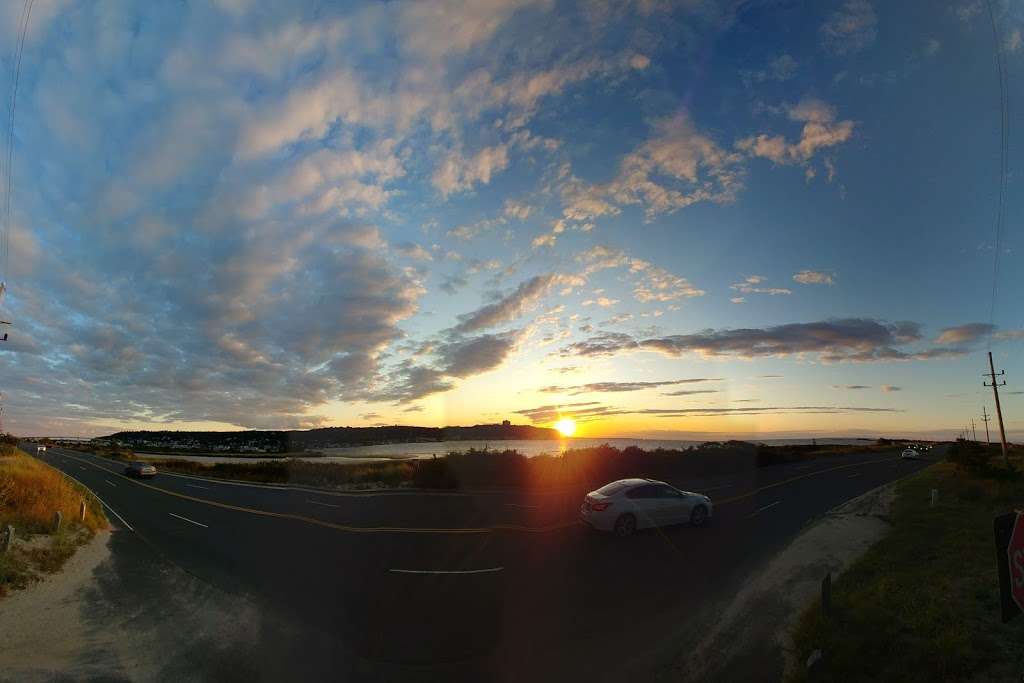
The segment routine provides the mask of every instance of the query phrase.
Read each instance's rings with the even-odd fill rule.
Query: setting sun
[[[557,421],[554,426],[563,436],[572,436],[576,430],[576,421],[570,418],[562,418]]]

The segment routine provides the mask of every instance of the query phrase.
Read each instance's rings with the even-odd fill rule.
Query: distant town
[[[293,453],[322,449],[400,443],[455,441],[548,440],[561,437],[556,430],[525,425],[515,425],[506,420],[501,423],[469,426],[431,427],[410,426],[334,427],[307,430],[267,431],[126,431],[92,439],[93,443],[103,446],[132,448],[136,450],[226,453]]]

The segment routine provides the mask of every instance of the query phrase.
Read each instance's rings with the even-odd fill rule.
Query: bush
[[[948,450],[947,459],[956,465],[957,469],[978,478],[1006,481],[1017,481],[1021,475],[1020,471],[1012,466],[992,465],[992,457],[1002,452],[999,447],[967,442],[961,440],[952,445]]]
[[[447,458],[433,459],[416,461],[412,479],[414,486],[420,488],[443,489],[454,489],[459,487],[459,482],[449,465]]]

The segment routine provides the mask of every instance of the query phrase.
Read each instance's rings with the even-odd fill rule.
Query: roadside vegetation
[[[1020,475],[1024,459],[1024,449],[1013,448],[1010,470],[1004,466],[999,448],[961,441],[950,448],[946,461],[936,464],[899,483],[891,514],[892,530],[833,583],[831,613],[824,618],[818,600],[803,613],[794,632],[795,660],[802,665],[793,680],[806,680],[802,664],[815,649],[824,654],[824,677],[815,680],[1019,680],[1024,667],[1024,615],[1006,625],[1000,622],[999,592],[992,523],[993,516],[1019,508],[1024,500],[1024,480]],[[932,488],[939,491],[937,506],[929,505]]]
[[[597,486],[619,478],[646,477],[677,481],[692,477],[735,474],[769,465],[807,460],[828,455],[862,455],[866,452],[893,450],[892,445],[835,446],[825,445],[763,446],[737,441],[707,443],[700,446],[677,450],[628,448],[620,449],[605,445],[591,448],[571,449],[562,454],[528,457],[514,450],[471,449],[464,452],[452,452],[439,458],[371,463],[329,463],[291,459],[246,463],[206,463],[200,460],[145,458],[159,469],[178,473],[266,483],[352,488],[409,487],[432,489],[509,488],[531,490],[569,486]],[[121,460],[137,459],[144,457],[125,449],[91,448],[97,454]]]
[[[23,588],[45,574],[59,570],[79,546],[90,540],[96,531],[107,527],[107,520],[98,502],[86,491],[54,469],[16,449],[12,438],[4,436],[0,448],[0,597],[12,590]],[[4,552],[2,544],[9,524],[15,528],[15,542],[10,550]],[[60,531],[54,533],[54,516],[59,510],[63,517]],[[86,500],[86,512],[84,521],[79,520],[80,502]]]

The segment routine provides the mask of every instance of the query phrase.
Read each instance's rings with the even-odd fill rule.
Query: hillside
[[[128,431],[120,432],[95,440],[99,442],[115,443],[135,449],[238,453],[284,453],[326,448],[397,443],[455,441],[487,441],[556,439],[560,436],[556,430],[525,425],[499,424],[486,424],[471,426],[431,427],[409,426],[353,427],[332,427],[307,430],[267,431],[202,432],[198,431]]]

